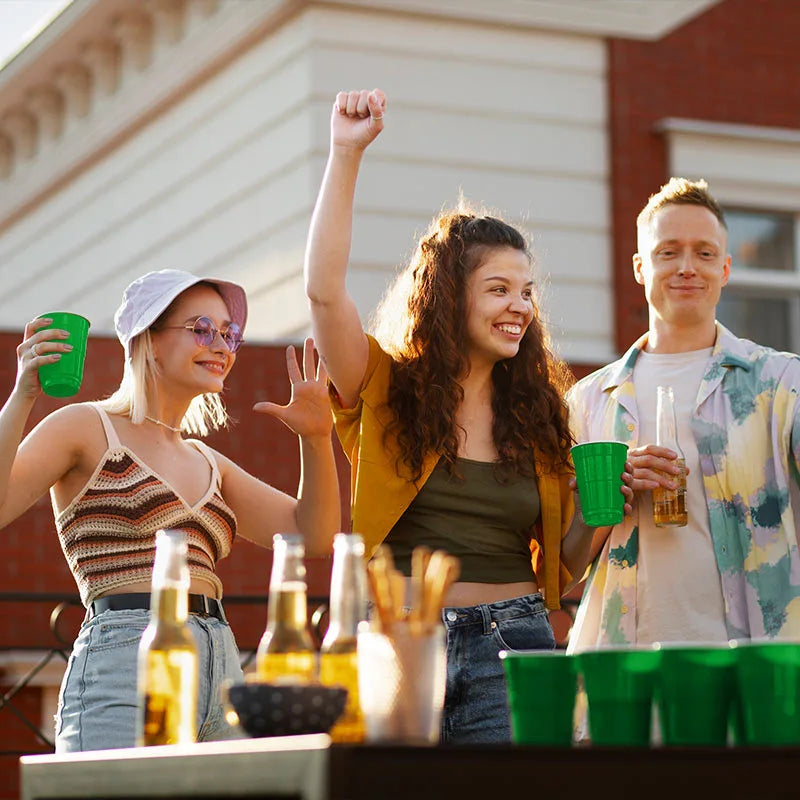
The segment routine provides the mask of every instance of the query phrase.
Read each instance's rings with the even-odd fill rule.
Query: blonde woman
[[[331,418],[323,366],[315,371],[313,341],[305,341],[302,374],[291,347],[286,352],[293,397],[287,406],[259,402],[254,409],[279,418],[300,437],[302,474],[297,498],[286,495],[254,477],[192,435],[202,436],[225,425],[226,416],[220,395],[240,347],[247,318],[247,301],[243,288],[228,281],[200,278],[176,269],[145,274],[127,287],[115,318],[116,331],[125,351],[124,375],[119,389],[106,401],[67,405],[48,415],[21,442],[23,431],[40,391],[37,367],[56,360],[70,348],[65,331],[48,330],[48,319],[31,320],[17,349],[18,372],[15,386],[0,414],[0,527],[9,524],[49,490],[60,543],[87,610],[63,678],[56,721],[56,751],[61,752],[133,746],[135,733],[137,647],[149,617],[149,595],[157,529],[184,529],[189,540],[190,625],[198,642],[200,677],[198,705],[198,741],[234,736],[225,722],[217,690],[222,679],[242,677],[238,651],[221,602],[222,586],[216,572],[217,561],[227,555],[237,535],[268,547],[275,532],[302,532],[309,554],[328,554],[340,521],[338,486],[331,442]]]

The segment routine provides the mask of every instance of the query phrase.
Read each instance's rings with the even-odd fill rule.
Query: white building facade
[[[410,254],[414,239],[441,208],[455,204],[460,195],[518,225],[529,235],[536,255],[542,306],[559,353],[570,361],[601,364],[615,357],[611,266],[605,36],[658,37],[714,3],[707,0],[662,0],[656,4],[597,0],[462,2],[292,2],[288,0],[76,0],[0,73],[0,326],[18,331],[35,315],[62,307],[88,316],[95,334],[113,334],[112,315],[125,284],[148,270],[172,267],[241,281],[251,298],[248,339],[262,342],[300,339],[310,325],[302,284],[302,260],[308,224],[327,153],[329,112],[337,90],[379,86],[388,94],[387,128],[366,155],[358,192],[349,284],[365,323],[395,271]]]

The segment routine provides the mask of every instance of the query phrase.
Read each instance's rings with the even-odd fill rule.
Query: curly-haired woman
[[[505,742],[511,738],[505,686],[499,650],[552,649],[556,645],[547,610],[559,608],[561,595],[584,574],[593,533],[574,510],[568,415],[562,396],[570,373],[552,354],[535,304],[531,260],[523,235],[502,220],[458,210],[439,215],[419,242],[415,254],[380,307],[375,338],[366,334],[344,281],[350,248],[355,184],[363,151],[384,128],[385,96],[376,90],[338,93],[332,114],[330,155],[311,225],[306,258],[306,283],[317,347],[330,375],[337,431],[352,465],[352,529],[362,533],[370,556],[383,541],[390,546],[397,566],[408,578],[412,551],[418,545],[444,549],[461,559],[461,579],[450,588],[441,617],[447,632],[448,673],[441,741],[452,743]],[[626,506],[633,493],[625,484]]]

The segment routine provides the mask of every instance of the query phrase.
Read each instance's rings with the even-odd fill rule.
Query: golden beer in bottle
[[[156,536],[156,552],[152,581],[150,621],[142,636],[138,653],[137,687],[138,693],[137,746],[193,743],[196,738],[196,717],[198,682],[197,649],[194,638],[188,626],[188,592],[190,580],[187,562],[187,543],[185,532],[159,530]]]
[[[334,742],[362,742],[365,735],[365,727],[359,700],[357,658],[357,635],[359,623],[367,618],[367,595],[363,540],[360,535],[340,533],[334,536],[334,552],[330,593],[330,613],[328,629],[322,643],[320,655],[320,680],[323,684],[344,686],[348,692],[345,710],[329,733]]]
[[[300,535],[286,534],[276,534],[273,538],[273,561],[270,580],[267,627],[259,643],[256,658],[256,670],[259,681],[276,683],[309,682],[316,678],[316,651],[308,629],[307,610],[307,590],[303,540]]]
[[[678,484],[676,490],[660,486],[654,489],[652,494],[654,522],[657,527],[684,526],[688,524],[688,515],[686,507],[686,466],[685,457],[678,443],[674,398],[672,387],[659,386],[657,390],[657,444],[675,451],[678,457],[674,464],[681,468],[681,474],[662,473]]]

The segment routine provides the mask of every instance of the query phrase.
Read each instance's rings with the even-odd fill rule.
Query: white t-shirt
[[[690,424],[700,384],[711,353],[709,349],[677,354],[658,354],[642,351],[636,361],[633,376],[639,419],[639,446],[656,442],[656,420],[657,390],[658,385],[672,386],[674,392],[678,440],[689,470],[686,495],[688,526],[658,528],[653,523],[652,492],[639,493],[639,542],[637,600],[637,643],[727,640],[721,584],[710,533],[707,507],[698,452]]]

